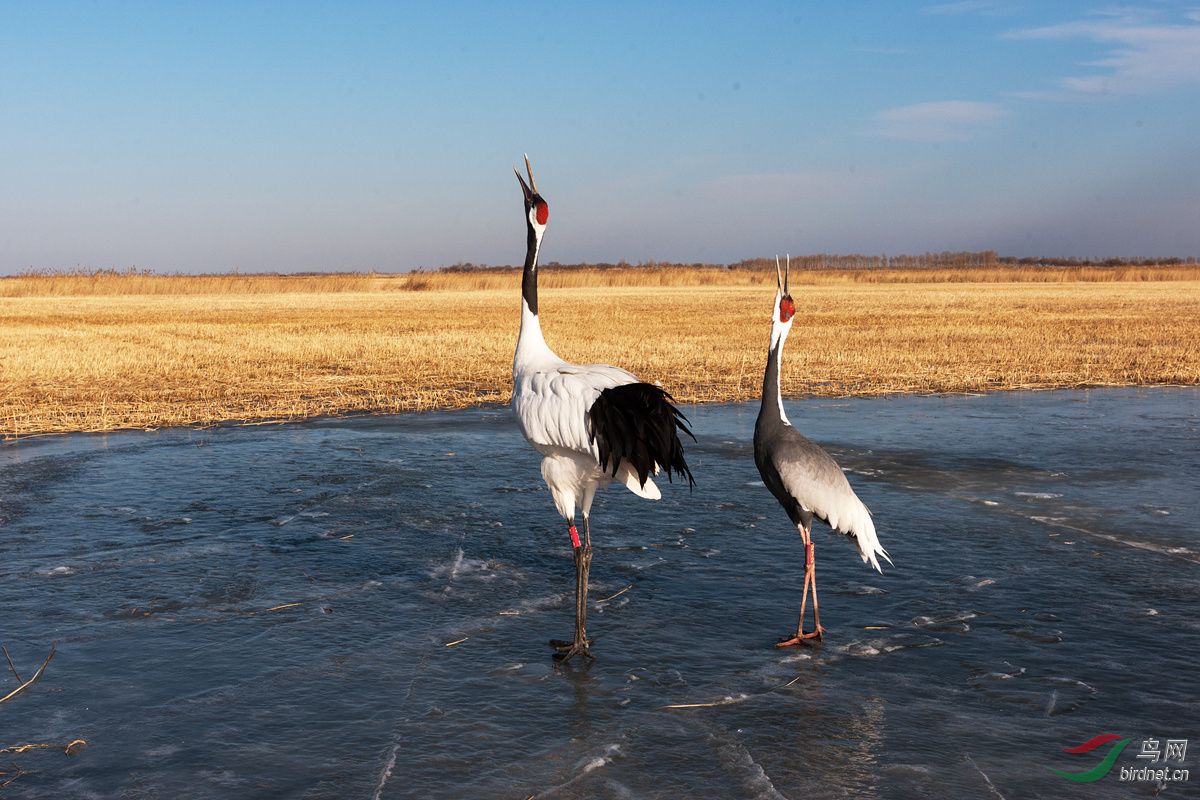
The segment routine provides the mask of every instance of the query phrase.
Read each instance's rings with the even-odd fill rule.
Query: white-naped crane
[[[870,511],[855,494],[841,468],[825,450],[805,437],[792,426],[784,410],[780,387],[780,371],[783,346],[793,323],[796,309],[788,287],[791,260],[788,256],[786,271],[781,274],[777,257],[777,285],[768,358],[764,376],[761,403],[754,434],[755,461],[765,486],[776,498],[800,533],[805,549],[804,587],[800,614],[795,635],[781,638],[776,647],[791,646],[810,639],[821,639],[825,629],[820,625],[815,573],[815,549],[811,537],[813,518],[824,520],[833,530],[853,538],[862,560],[881,572],[878,556],[891,561],[878,539]],[[814,629],[807,633],[803,629],[807,599],[811,587],[813,602]]]
[[[673,473],[695,485],[678,434],[692,435],[685,418],[662,388],[642,381],[626,370],[606,365],[573,365],[558,357],[545,342],[538,319],[537,259],[549,216],[548,204],[539,192],[527,157],[528,182],[515,170],[523,192],[527,232],[527,251],[523,270],[520,332],[514,357],[512,405],[524,437],[543,457],[540,469],[558,512],[566,522],[572,545],[576,576],[575,628],[572,641],[550,640],[557,660],[566,660],[578,655],[592,658],[586,628],[588,582],[592,554],[589,518],[595,491],[616,480],[640,497],[656,500],[662,496],[651,477],[663,469],[671,481]],[[584,534],[581,541],[575,524],[577,506],[582,515]]]

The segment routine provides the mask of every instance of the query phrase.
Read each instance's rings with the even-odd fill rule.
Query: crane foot
[[[788,637],[781,637],[777,642],[775,646],[779,648],[794,646],[800,644],[809,644],[822,641],[825,630],[823,626],[818,626],[816,630],[806,633],[802,633]]]
[[[553,656],[556,661],[565,661],[577,656],[582,656],[593,661],[595,657],[590,652],[590,647],[594,642],[593,638],[579,641],[550,640],[549,644],[557,651]]]

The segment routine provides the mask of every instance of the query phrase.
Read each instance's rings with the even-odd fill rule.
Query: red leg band
[[[573,548],[578,548],[582,545],[575,525],[572,523],[569,527],[569,533],[571,537]]]

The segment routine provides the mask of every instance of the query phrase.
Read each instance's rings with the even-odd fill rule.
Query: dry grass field
[[[52,275],[0,278],[0,429],[5,439],[43,433],[297,418],[321,414],[451,408],[507,400],[518,320],[519,276],[515,270],[405,275],[240,276]],[[784,358],[787,395],[871,395],[898,392],[975,392],[1000,389],[1200,383],[1200,269],[1004,268],[989,270],[814,272],[793,275],[793,293],[800,311]],[[774,276],[762,272],[701,269],[560,270],[548,265],[542,271],[542,326],[551,345],[567,360],[617,363],[664,385],[683,403],[757,398],[765,355]]]
[[[331,273],[307,275],[251,275],[225,274],[184,276],[112,271],[29,274],[0,278],[0,298],[9,297],[254,294],[376,292],[413,291],[512,290],[520,285],[519,268],[508,267],[393,274],[355,273]],[[1200,281],[1200,265],[1183,265],[1167,267],[1143,266],[1099,267],[1022,267],[844,270],[793,270],[798,282],[806,284],[888,283],[1036,283]],[[539,278],[541,288],[649,287],[656,286],[774,286],[774,270],[728,269],[709,266],[690,267],[645,265],[602,268],[572,266],[564,269],[552,264],[543,266]]]

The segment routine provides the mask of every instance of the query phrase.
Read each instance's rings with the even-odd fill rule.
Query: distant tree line
[[[1185,258],[1175,257],[1141,257],[1090,259],[1067,257],[1001,257],[997,260],[1002,264],[1028,266],[1109,267],[1136,266],[1160,266],[1197,265],[1197,259],[1194,255]]]
[[[1000,256],[995,250],[929,252],[915,255],[817,254],[790,256],[793,267],[805,270],[886,270],[994,268],[998,266],[1047,267],[1108,267],[1197,265],[1197,257],[1129,257],[1125,258],[1029,257]],[[552,261],[541,266],[553,269],[586,269],[609,270],[642,269],[652,270],[695,269],[769,271],[774,269],[775,261],[773,257],[746,259],[725,265],[698,262],[690,263],[665,261],[574,263],[568,264]],[[441,268],[448,272],[488,271],[513,269],[514,265],[492,265],[464,262]]]
[[[994,250],[979,251],[950,251],[909,255],[822,254],[791,256],[792,266],[807,270],[839,270],[926,269],[953,268],[993,268],[1002,260]],[[756,258],[738,262],[730,267],[753,270],[774,269],[774,258]]]
[[[691,263],[656,261],[652,260],[633,263],[622,260],[614,263],[606,262],[580,263],[563,263],[556,261],[543,262],[538,267],[558,270],[567,269],[616,270],[637,269],[717,269],[721,270],[734,267],[700,262]],[[470,262],[461,262],[445,267],[441,267],[439,271],[448,272],[468,272],[510,270],[522,265],[499,265],[477,264]]]

